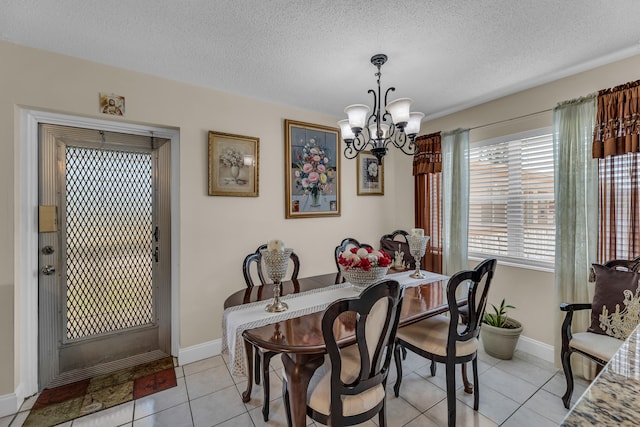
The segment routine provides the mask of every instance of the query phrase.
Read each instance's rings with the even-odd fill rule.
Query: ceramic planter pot
[[[508,318],[506,323],[515,327],[513,328],[500,328],[483,323],[481,326],[481,339],[486,353],[497,358],[506,360],[512,358],[520,335],[523,329],[522,324],[516,320]]]

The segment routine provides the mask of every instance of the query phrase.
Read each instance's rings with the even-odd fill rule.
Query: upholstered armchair
[[[564,303],[560,304],[560,310],[566,313],[561,329],[562,346],[561,351],[561,359],[566,381],[566,393],[561,397],[565,407],[569,409],[574,386],[573,374],[570,362],[571,354],[577,353],[597,363],[600,369],[610,360],[626,338],[638,324],[640,312],[640,256],[630,260],[616,260],[608,261],[604,265],[592,264],[592,281],[595,280],[595,291],[592,303]],[[591,309],[591,323],[587,331],[572,332],[573,314],[577,311]]]

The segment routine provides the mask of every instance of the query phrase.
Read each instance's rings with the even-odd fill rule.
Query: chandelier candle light
[[[367,117],[371,110],[367,105],[357,104],[347,106],[344,111],[349,117],[338,122],[345,145],[344,154],[346,158],[353,159],[362,151],[370,149],[371,153],[378,159],[378,164],[382,164],[382,159],[387,153],[389,143],[408,155],[414,155],[418,151],[415,142],[415,138],[420,129],[420,123],[425,114],[417,112],[410,112],[410,106],[413,101],[409,98],[400,98],[387,103],[388,92],[396,91],[394,87],[389,87],[384,94],[384,100],[385,110],[381,109],[382,94],[380,85],[381,67],[387,60],[387,56],[383,54],[376,54],[371,59],[371,63],[377,67],[377,91],[371,89],[367,92],[373,94],[373,112]]]
[[[273,293],[274,295],[273,302],[265,307],[266,312],[279,312],[286,311],[289,306],[285,303],[280,301],[281,282],[287,271],[289,259],[294,249],[284,247],[283,241],[275,239],[267,241],[267,249],[261,250],[261,254],[264,261],[267,275],[273,282]]]
[[[421,258],[425,255],[427,242],[430,240],[430,236],[424,236],[424,230],[419,228],[413,228],[411,231],[411,235],[407,236],[411,255],[413,256],[416,262],[416,268],[415,272],[410,275],[410,277],[418,279],[427,277],[420,271],[420,262]]]

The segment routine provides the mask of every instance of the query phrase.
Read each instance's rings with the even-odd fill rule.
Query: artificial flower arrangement
[[[347,271],[353,269],[361,269],[365,271],[370,271],[372,267],[389,267],[392,262],[390,255],[384,251],[361,247],[362,248],[352,247],[339,254],[338,263]]]
[[[244,166],[243,154],[236,150],[232,148],[227,148],[220,157],[220,159],[223,165],[229,167],[235,166],[240,168]]]
[[[295,184],[297,188],[302,190],[304,194],[310,195],[316,200],[320,193],[329,193],[335,175],[335,171],[329,167],[329,158],[327,157],[323,148],[319,146],[314,138],[310,138],[309,142],[303,147],[302,153],[298,155],[295,174],[296,180]]]

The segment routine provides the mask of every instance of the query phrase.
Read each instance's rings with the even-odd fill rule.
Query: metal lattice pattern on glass
[[[66,304],[66,339],[73,340],[153,323],[152,268],[152,238],[153,216],[152,159],[150,153],[115,151],[73,147],[66,147],[66,240],[67,245],[66,262],[67,281]]]

